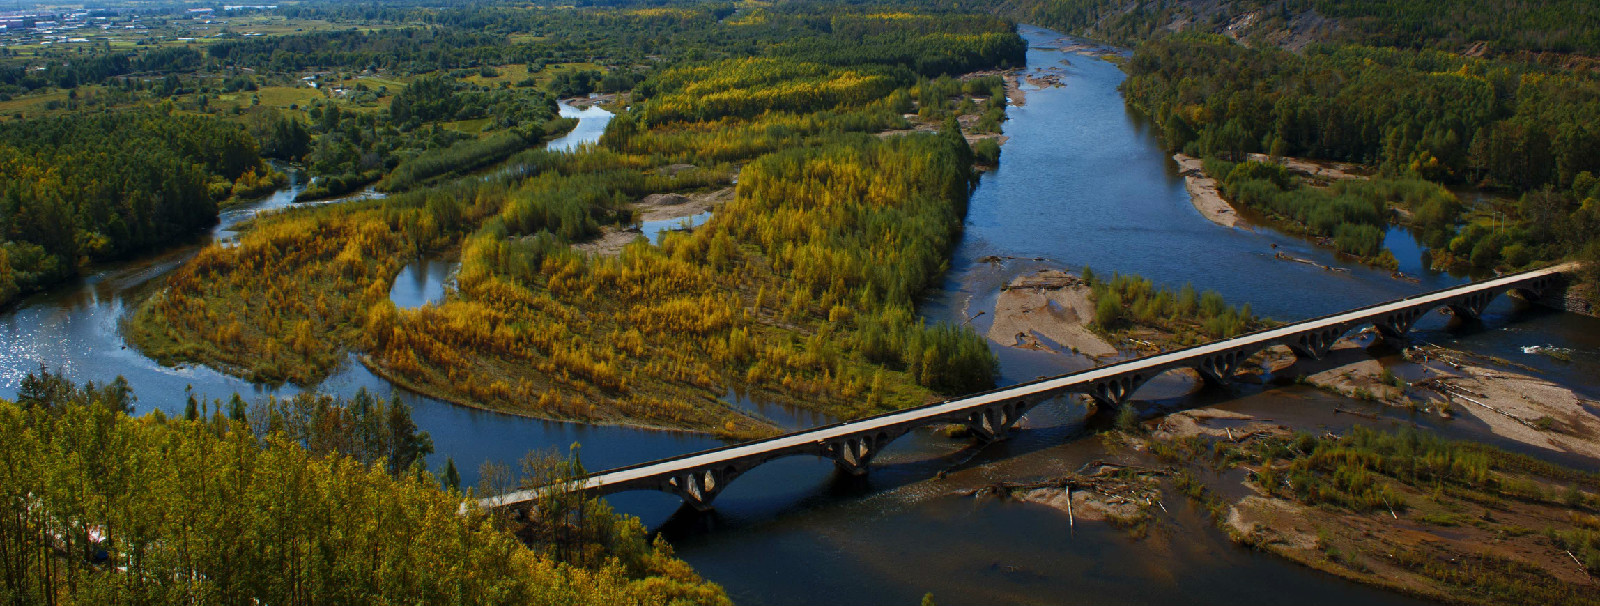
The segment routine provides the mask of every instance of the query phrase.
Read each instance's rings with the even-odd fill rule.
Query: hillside
[[[1298,51],[1315,42],[1422,48],[1478,55],[1518,53],[1573,53],[1591,56],[1600,52],[1600,5],[1582,0],[1560,0],[1532,3],[1509,0],[1465,0],[1453,2],[1413,2],[1393,0],[1012,0],[1003,9],[1018,18],[1106,41],[1129,43],[1163,32],[1200,32],[1220,34],[1255,44],[1264,43]]]

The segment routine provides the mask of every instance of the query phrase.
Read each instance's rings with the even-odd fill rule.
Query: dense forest
[[[1150,116],[1170,149],[1209,159],[1206,171],[1223,183],[1225,195],[1367,262],[1390,267],[1380,235],[1389,222],[1409,223],[1428,247],[1434,266],[1510,270],[1567,258],[1600,259],[1600,188],[1600,81],[1579,57],[1555,58],[1540,53],[1595,52],[1600,9],[1582,2],[1512,3],[1493,0],[1448,4],[1371,1],[1308,0],[1303,2],[1150,3],[1107,0],[1060,0],[1010,5],[1009,10],[1064,29],[1136,44],[1123,88],[1129,104]],[[1376,168],[1384,183],[1307,186],[1248,159],[1250,153],[1349,162]],[[1498,194],[1477,205],[1466,207],[1426,181]],[[1587,282],[1600,278],[1591,262]]]
[[[1026,21],[1130,45],[1167,31],[1186,30],[1233,35],[1257,43],[1278,43],[1293,35],[1312,34],[1318,42],[1500,54],[1552,52],[1600,54],[1600,7],[1585,0],[1548,0],[1534,3],[1515,0],[1460,0],[1449,2],[1416,2],[1405,0],[1230,0],[1222,3],[1193,0],[1008,0],[1001,11]]]
[[[844,13],[828,19],[836,35],[809,28],[784,34],[816,60],[759,57],[721,60],[660,69],[633,84],[630,110],[614,119],[598,147],[567,154],[531,150],[511,156],[516,173],[440,184],[379,201],[291,213],[263,221],[234,248],[209,248],[169,279],[168,288],[141,307],[129,329],[131,340],[163,361],[200,360],[262,380],[314,383],[357,349],[369,366],[404,386],[464,403],[544,417],[694,429],[736,436],[759,435],[771,427],[719,401],[729,388],[851,416],[926,402],[937,393],[959,394],[993,385],[994,360],[983,340],[968,328],[925,326],[915,319],[914,300],[941,273],[962,219],[976,159],[954,118],[980,114],[975,129],[993,132],[1004,117],[1002,84],[996,76],[959,81],[928,65],[900,60],[939,46],[959,68],[1010,66],[1021,60],[1022,45],[1008,24],[991,18],[906,19]],[[638,200],[655,193],[701,195],[732,186],[738,183],[710,223],[690,233],[667,235],[657,247],[638,241],[610,254],[583,254],[573,248],[608,238],[629,239]],[[441,304],[399,311],[387,299],[387,286],[403,261],[422,252],[460,247],[456,293]],[[390,105],[389,118],[432,119],[461,105],[440,100],[461,90],[431,76],[414,80]],[[838,41],[874,37],[899,41],[876,60],[858,59]],[[909,128],[908,113],[939,131],[884,139],[867,134]],[[777,11],[769,17],[787,27],[815,22]],[[778,36],[774,27],[757,20],[746,26],[763,36]]]
[[[702,581],[661,543],[648,542],[641,524],[591,501],[568,505],[583,508],[582,523],[561,534],[532,532],[472,507],[462,516],[465,493],[404,460],[416,457],[427,435],[416,433],[403,404],[378,402],[362,393],[349,402],[309,396],[277,401],[189,404],[187,418],[168,418],[156,411],[140,418],[129,415],[134,397],[120,379],[104,386],[74,386],[56,374],[29,375],[17,403],[0,401],[0,525],[0,600],[9,604],[94,603],[180,604],[261,602],[278,604],[371,603],[497,604],[728,603],[720,588]],[[581,469],[559,460],[531,456],[524,472],[535,482]]]
[[[191,237],[198,229],[216,223],[219,203],[232,198],[255,195],[277,184],[259,155],[256,141],[239,124],[157,110],[146,110],[93,115],[77,115],[0,124],[0,307],[18,296],[75,276],[84,262],[117,259]]]

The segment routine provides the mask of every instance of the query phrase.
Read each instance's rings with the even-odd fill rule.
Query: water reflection
[[[704,224],[710,219],[713,214],[710,210],[690,216],[680,218],[651,221],[644,221],[640,223],[640,230],[651,244],[659,245],[661,236],[664,232],[677,231],[687,231]]]
[[[582,145],[596,143],[603,133],[613,114],[597,106],[591,106],[580,109],[564,102],[558,104],[560,117],[579,118],[579,123],[574,129],[564,136],[549,142],[545,148],[553,151],[573,151]]]
[[[441,301],[444,297],[447,288],[453,281],[456,264],[441,258],[417,259],[404,267],[397,276],[391,289],[390,298],[398,308],[409,309]]]

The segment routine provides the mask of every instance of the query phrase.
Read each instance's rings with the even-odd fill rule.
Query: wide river
[[[942,604],[1049,603],[1188,603],[1413,604],[1415,600],[1343,581],[1233,545],[1203,517],[1173,498],[1172,515],[1145,541],[1093,523],[1070,530],[1063,515],[1039,506],[957,496],[953,493],[1008,478],[1031,478],[1075,467],[1097,455],[1098,441],[1081,439],[1083,409],[1064,402],[1036,408],[1011,440],[982,449],[919,432],[896,441],[865,480],[835,476],[828,461],[788,458],[758,468],[732,484],[705,516],[679,510],[677,499],[662,493],[626,493],[609,499],[618,510],[640,517],[671,540],[682,557],[744,604],[915,603],[928,591]],[[1415,244],[1400,230],[1388,241],[1418,285],[1348,264],[1300,239],[1267,230],[1234,230],[1213,225],[1195,211],[1173,165],[1141,118],[1126,109],[1117,88],[1124,76],[1115,65],[1092,55],[1063,53],[1059,34],[1026,26],[1029,70],[1061,75],[1062,87],[1026,87],[1026,104],[1010,109],[1001,167],[983,177],[973,196],[964,233],[942,288],[925,299],[922,312],[931,320],[959,321],[992,308],[1000,286],[1016,275],[1045,267],[1136,273],[1173,288],[1189,281],[1282,321],[1310,317],[1466,281],[1465,277],[1423,272]],[[210,397],[296,393],[294,386],[267,388],[202,367],[165,368],[125,345],[117,324],[144,291],[210,241],[227,241],[236,222],[291,205],[298,184],[260,202],[228,212],[207,240],[143,260],[97,268],[76,283],[28,298],[0,315],[0,398],[14,398],[21,377],[43,365],[83,381],[126,376],[140,398],[137,409],[180,413],[186,389]],[[584,463],[595,470],[715,447],[720,442],[700,436],[540,421],[476,411],[402,391],[436,444],[435,469],[451,456],[469,484],[483,461],[514,462],[529,450],[581,444]],[[1447,334],[1436,317],[1421,325],[1417,339],[1511,358],[1586,392],[1600,390],[1600,321],[1539,310],[1518,310],[1503,299],[1491,308],[1483,330]],[[1141,395],[1163,409],[1213,403],[1248,412],[1311,417],[1335,429],[1351,421],[1326,415],[1326,395],[1294,388],[1248,390],[1235,397],[1183,396],[1183,385],[1154,383]],[[404,268],[391,293],[398,304],[415,307],[445,294],[453,263],[427,258]],[[991,345],[1001,357],[1004,383],[1084,368],[1082,359]],[[316,389],[347,396],[363,386],[386,396],[395,389],[352,361]],[[549,146],[563,150],[598,138],[611,114],[562,106],[562,113],[582,120],[574,132]],[[751,402],[787,426],[819,423],[817,416]],[[1349,270],[1339,274],[1274,259],[1271,247]],[[1566,349],[1571,363],[1523,351],[1534,346]],[[977,261],[991,255],[1023,259],[994,264]]]

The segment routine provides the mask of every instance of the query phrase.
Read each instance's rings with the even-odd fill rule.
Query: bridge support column
[[[1330,326],[1315,329],[1302,333],[1293,338],[1287,345],[1299,358],[1316,360],[1324,356],[1334,343],[1347,331],[1348,327],[1344,326]]]
[[[1418,319],[1428,312],[1429,308],[1417,307],[1389,314],[1373,322],[1381,337],[1397,342],[1405,341],[1410,330]]]
[[[1098,404],[1109,409],[1115,409],[1130,400],[1132,394],[1149,379],[1141,373],[1114,377],[1094,383],[1088,393]]]
[[[1561,289],[1564,285],[1564,279],[1558,275],[1545,275],[1515,286],[1511,292],[1516,296],[1529,302],[1539,302],[1549,295]]]
[[[828,444],[826,456],[832,459],[840,470],[855,476],[865,475],[872,460],[891,439],[885,434],[870,436],[859,436],[842,439]]]
[[[1494,291],[1479,291],[1460,296],[1446,303],[1453,315],[1464,320],[1474,320],[1479,318],[1483,311],[1498,293]]]
[[[1015,400],[985,407],[969,414],[966,423],[968,431],[984,442],[992,442],[1004,439],[1012,428],[1026,412],[1041,401]]]
[[[728,468],[696,470],[669,477],[663,490],[680,497],[684,502],[698,511],[709,511],[712,507],[711,503],[733,478],[742,473],[734,467]]]
[[[1197,370],[1205,382],[1220,386],[1224,386],[1231,382],[1231,378],[1245,359],[1249,357],[1248,352],[1232,351],[1209,356],[1201,360]]]

